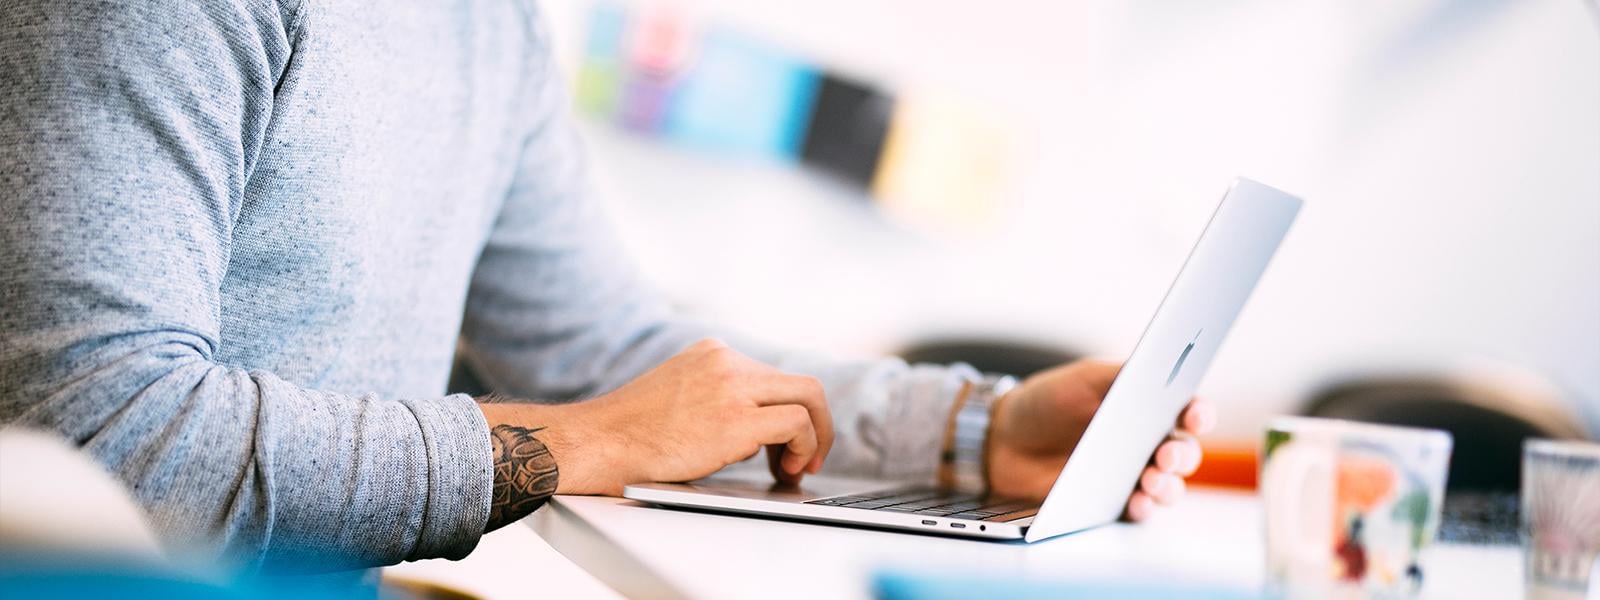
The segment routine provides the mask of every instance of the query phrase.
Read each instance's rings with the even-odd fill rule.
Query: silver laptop
[[[1300,209],[1301,199],[1242,177],[1231,186],[1042,504],[926,486],[808,478],[799,486],[718,476],[687,483],[627,485],[624,497],[657,505],[977,538],[1040,540],[1116,521],[1149,458],[1170,431]]]

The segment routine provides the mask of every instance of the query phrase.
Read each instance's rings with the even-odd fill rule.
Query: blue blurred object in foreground
[[[0,598],[7,600],[45,600],[89,598],[104,598],[182,600],[264,600],[278,598],[293,598],[307,600],[376,600],[379,595],[376,577],[335,577],[313,576],[289,577],[244,577],[229,581],[213,580],[158,566],[93,557],[29,556],[0,552]]]
[[[873,596],[883,600],[946,600],[988,598],[1031,599],[1092,598],[1115,598],[1129,600],[1184,598],[1188,600],[1255,600],[1264,597],[1258,591],[1213,587],[1199,587],[1160,583],[1099,581],[1087,582],[1032,580],[975,575],[955,575],[886,571],[875,575],[873,582]]]

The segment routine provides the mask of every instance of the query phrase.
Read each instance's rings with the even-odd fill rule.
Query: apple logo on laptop
[[[1203,331],[1203,329],[1196,333],[1195,337],[1189,342],[1183,350],[1173,366],[1166,383],[1167,387],[1171,385],[1194,348],[1199,337]]]

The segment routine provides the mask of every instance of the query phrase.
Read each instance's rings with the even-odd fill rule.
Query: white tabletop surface
[[[622,596],[562,556],[528,527],[520,523],[508,526],[484,536],[471,554],[460,561],[437,559],[409,562],[385,568],[384,576],[422,581],[440,585],[490,600],[530,598],[563,598],[619,600]]]
[[[747,598],[857,598],[868,596],[870,576],[881,569],[912,569],[956,573],[1014,574],[1031,577],[1093,581],[1159,578],[1164,582],[1254,588],[1262,580],[1259,506],[1252,494],[1194,489],[1185,501],[1141,525],[1118,524],[1034,544],[977,541],[661,509],[618,498],[558,497],[528,521],[544,541],[602,582],[628,597]],[[1439,544],[1427,558],[1424,598],[1514,598],[1521,594],[1520,550],[1513,546],[1472,546]]]

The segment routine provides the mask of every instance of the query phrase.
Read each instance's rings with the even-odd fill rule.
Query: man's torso
[[[228,269],[221,288],[221,337],[216,359],[223,364],[270,371],[301,386],[330,391],[408,396],[435,395],[444,388],[472,267],[510,182],[526,128],[530,82],[531,22],[525,5],[508,2],[413,3],[309,1],[289,39],[293,49],[271,101],[271,115],[253,165],[245,165],[247,181],[232,232]]]

